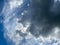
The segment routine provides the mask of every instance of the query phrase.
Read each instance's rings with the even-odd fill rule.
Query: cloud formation
[[[55,43],[55,42],[57,42],[55,39],[50,41],[44,40],[44,37],[49,37],[51,35],[50,39],[53,39],[51,38],[54,34],[55,37],[59,37],[59,35],[58,35],[60,32],[59,28],[60,24],[60,16],[59,12],[60,12],[59,8],[60,2],[59,1],[55,2],[53,1],[55,0],[51,1],[53,0],[44,0],[46,1],[42,0],[31,0],[30,6],[28,3],[23,2],[23,6],[22,4],[21,6],[19,2],[14,3],[17,4],[13,6],[9,3],[6,3],[3,9],[2,13],[3,13],[5,17],[4,16],[5,21],[4,19],[4,25],[6,29],[4,33],[5,38],[9,41],[11,41],[9,43],[12,41],[11,45],[25,45],[23,44],[28,45],[33,45],[31,44],[36,45],[40,45],[38,44],[43,45],[45,44],[46,45],[53,43],[52,42],[54,43],[56,44],[56,45],[60,43],[59,41],[59,43]],[[39,42],[41,39],[41,43]],[[28,8],[26,7],[31,6]],[[41,38],[39,37],[44,36]],[[29,1],[27,0],[26,0],[27,2]],[[10,6],[12,6],[12,10],[11,7]],[[17,5],[18,7],[19,8],[16,7]],[[35,41],[35,43],[31,43],[34,42]],[[36,38],[37,37],[39,38]]]
[[[60,6],[60,1],[58,0],[57,1],[53,0],[33,0],[32,2],[32,6],[34,11],[33,12],[31,23],[32,21],[32,23],[29,31],[34,35],[37,37],[39,37],[41,35],[46,37],[53,33],[54,32],[53,28],[58,27],[60,27],[60,8],[59,4]]]

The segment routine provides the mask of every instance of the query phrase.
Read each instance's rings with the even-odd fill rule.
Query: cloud
[[[19,45],[21,42],[20,41],[23,40],[26,37],[26,35],[28,35],[27,28],[30,26],[30,23],[28,21],[26,21],[27,18],[28,18],[28,15],[25,14],[25,13],[28,13],[26,11],[24,11],[24,9],[22,10],[23,12],[20,13],[20,16],[18,17],[18,14],[16,14],[16,12],[13,11],[18,11],[15,6],[18,6],[19,3],[21,2],[16,2],[16,5],[14,5],[14,6],[12,4],[8,5],[9,3],[7,2],[6,5],[5,4],[2,12],[4,14],[4,22],[3,23],[4,23],[5,30],[4,30],[4,38],[8,41],[8,43],[11,43],[11,45]],[[24,19],[22,19],[23,22],[28,22],[26,24],[24,23],[25,24],[25,27],[22,22],[17,22],[20,21],[20,19],[21,17],[20,16],[22,16]],[[25,4],[23,4],[25,7],[22,7],[25,8],[26,6],[28,4],[26,3],[26,5]],[[10,5],[12,5],[14,7],[11,9]],[[22,15],[21,13],[24,13],[24,15]],[[18,8],[22,9],[19,6]],[[27,16],[27,18],[25,17],[25,15]],[[24,20],[25,19],[25,21]],[[25,34],[27,34],[25,35]],[[9,1],[10,2],[10,1]],[[14,2],[15,2],[15,1]],[[12,3],[12,2],[11,3]],[[15,9],[14,9],[15,8]],[[16,10],[15,9],[16,9]],[[10,45],[10,44],[9,45]]]
[[[26,5],[24,5],[25,7],[23,7],[23,9],[20,8],[18,11],[16,10],[19,13],[20,14],[20,16],[17,16],[19,14],[13,13],[13,11],[14,9],[10,9],[8,5],[5,5],[4,9],[3,9],[3,12],[5,17],[5,20],[4,20],[4,26],[5,26],[6,30],[5,29],[4,35],[6,39],[11,42],[12,41],[13,44],[12,45],[14,44],[14,45],[24,45],[25,44],[25,45],[32,45],[33,44],[33,45],[39,45],[40,44],[40,45],[48,45],[51,44],[53,42],[53,45],[54,45],[54,42],[56,44],[55,42],[58,42],[55,39],[54,40],[51,37],[53,37],[53,35],[55,35],[57,33],[57,34],[59,34],[60,32],[58,33],[59,29],[54,27],[59,27],[60,26],[60,20],[59,19],[60,19],[60,16],[58,15],[59,13],[56,13],[56,16],[54,10],[52,10],[52,9],[55,9],[55,7],[53,8],[54,5],[56,4],[54,3],[53,6],[50,5],[50,1],[49,0],[43,1],[43,0],[40,1],[40,0],[37,1],[37,0],[32,0],[31,4],[32,4],[32,6],[30,5],[31,7],[29,8],[29,10],[24,10],[25,7],[26,7]],[[47,39],[44,38],[44,37],[49,37],[50,35],[52,36],[50,37],[51,40],[48,39],[48,42]],[[22,11],[23,15],[21,13],[19,13],[19,10],[21,9],[21,10],[24,10],[24,11]],[[39,37],[39,36],[43,36],[42,38]],[[24,11],[27,11],[27,12],[24,12]],[[50,8],[50,6],[52,7]],[[22,18],[20,16],[22,16]],[[20,18],[22,19],[20,20]],[[37,39],[36,37],[38,37]],[[35,42],[35,43],[32,43]],[[59,7],[57,6],[57,7]],[[33,11],[31,12],[31,11]],[[31,19],[31,18],[33,18]],[[30,21],[32,21],[30,22]],[[26,25],[24,26],[24,25]],[[27,31],[27,30],[29,30]],[[54,33],[56,33],[54,34]],[[36,36],[34,37],[34,36]],[[38,38],[40,38],[38,39]],[[43,39],[41,40],[41,39]],[[10,40],[12,40],[10,41]],[[24,41],[26,41],[24,42]],[[18,3],[19,4],[19,3]],[[14,6],[15,6],[15,5]],[[7,9],[6,9],[7,8]],[[4,9],[5,9],[5,10]],[[32,10],[33,9],[33,10]],[[50,9],[51,9],[51,10]],[[55,28],[55,29],[54,28]],[[26,34],[26,35],[25,35]],[[59,36],[59,35],[58,35]],[[55,36],[56,37],[56,36]],[[39,43],[38,43],[39,42]],[[60,42],[59,43],[60,43]]]
[[[60,10],[59,6],[60,8],[59,4],[60,6],[60,1],[53,2],[55,1],[53,0],[54,1],[50,0],[47,0],[43,1],[45,0],[40,0],[40,2],[36,1],[38,0],[33,1],[35,0],[32,1],[32,6],[34,10],[33,13],[31,22],[32,22],[31,26],[29,31],[33,34],[31,35],[36,35],[34,36],[39,37],[41,35],[45,37],[49,36],[50,35],[54,32],[53,28],[58,27],[60,27],[60,12],[59,8]],[[58,34],[58,36],[59,36],[59,35]]]

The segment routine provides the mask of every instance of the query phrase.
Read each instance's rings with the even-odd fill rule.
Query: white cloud
[[[22,5],[23,4],[23,0],[13,0],[9,2],[11,10],[12,9]]]

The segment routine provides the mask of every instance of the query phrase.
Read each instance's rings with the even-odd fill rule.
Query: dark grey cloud
[[[34,11],[33,12],[31,23],[32,23],[29,30],[34,36],[38,37],[39,35],[46,36],[44,37],[51,35],[49,34],[53,33],[53,30],[52,29],[57,26],[58,28],[60,25],[60,1],[54,2],[54,0],[32,0],[31,5],[32,3],[31,8],[32,10],[32,7]]]

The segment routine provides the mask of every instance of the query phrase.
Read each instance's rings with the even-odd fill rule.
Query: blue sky
[[[7,42],[5,38],[4,37],[4,31],[3,33],[4,28],[3,23],[0,22],[0,45],[7,45]],[[1,15],[0,18],[1,19]],[[1,21],[2,20],[0,20],[0,21]]]
[[[5,38],[4,39],[4,34],[3,30],[4,30],[3,22],[1,22],[3,20],[3,16],[1,14],[2,8],[3,10],[4,0],[0,0],[0,41],[0,45],[7,45],[7,42]]]

